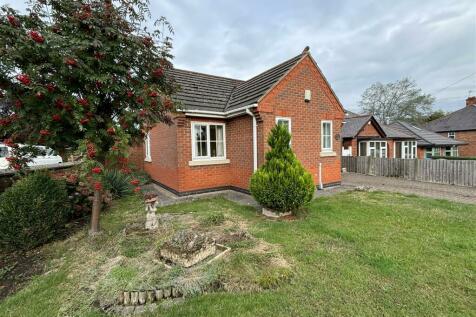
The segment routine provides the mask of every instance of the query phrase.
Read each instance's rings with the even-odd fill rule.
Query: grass
[[[258,240],[233,242],[233,253],[206,270],[206,279],[226,278],[230,282],[236,282],[236,289],[231,292],[220,292],[190,297],[173,305],[161,305],[151,316],[376,316],[476,316],[476,206],[418,197],[380,192],[358,192],[354,191],[314,200],[305,214],[293,221],[277,221],[262,219],[252,208],[237,205],[221,198],[203,200],[161,208],[160,212],[197,215],[199,223],[207,229],[233,220],[237,226],[246,225],[247,229]],[[55,242],[44,247],[43,252],[47,256],[49,273],[34,278],[27,287],[0,302],[0,316],[55,316],[59,315],[104,316],[91,302],[98,296],[107,297],[108,290],[130,285],[180,279],[183,273],[179,268],[165,273],[156,265],[144,264],[149,248],[140,234],[122,235],[126,223],[137,221],[137,215],[145,213],[135,197],[119,200],[112,209],[102,217],[104,234],[95,239],[88,238],[85,232],[76,234],[68,240]],[[291,264],[292,271],[270,266],[281,256]],[[240,286],[255,285],[257,290],[239,291]],[[201,288],[200,281],[189,287]],[[99,276],[104,276],[100,283],[96,281]],[[263,252],[248,252],[259,249]]]

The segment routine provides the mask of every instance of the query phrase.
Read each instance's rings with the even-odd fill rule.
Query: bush
[[[255,199],[264,207],[280,212],[294,212],[300,207],[307,203],[312,199],[315,188],[311,174],[306,171],[302,165],[297,159],[290,147],[291,134],[281,125],[277,125],[272,129],[268,139],[268,143],[271,149],[266,155],[266,161],[264,165],[252,175],[250,186],[250,190]]]
[[[65,184],[65,181],[53,180],[46,172],[35,172],[19,180],[11,187],[6,190],[0,197],[0,248],[7,249],[30,249],[47,242],[52,239],[59,230],[62,229],[71,211]]]
[[[130,176],[123,173],[115,169],[109,169],[104,171],[103,177],[103,181],[106,188],[108,188],[114,197],[117,198],[123,197],[132,193],[132,187],[130,183],[132,179]]]

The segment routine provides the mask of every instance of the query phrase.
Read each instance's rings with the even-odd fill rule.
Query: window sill
[[[209,159],[211,160],[193,160],[188,162],[189,166],[197,166],[214,165],[229,164],[230,162],[230,160],[229,159],[225,159],[213,160]]]
[[[333,157],[337,156],[336,152],[332,151],[323,151],[321,152],[320,153],[320,157]]]
[[[150,158],[145,158],[144,161],[147,162],[152,162],[152,159]]]

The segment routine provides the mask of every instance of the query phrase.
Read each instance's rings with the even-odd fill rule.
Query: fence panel
[[[476,161],[466,160],[431,160],[386,158],[356,157],[344,156],[342,159],[342,168],[344,168],[349,172],[378,176],[393,177],[399,177],[411,180],[433,183],[437,183],[471,187],[476,187]]]

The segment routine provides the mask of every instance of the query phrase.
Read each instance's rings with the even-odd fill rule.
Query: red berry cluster
[[[11,15],[9,15],[7,16],[8,22],[9,22],[11,26],[16,27],[17,27],[21,24],[20,23],[17,18]]]
[[[87,146],[87,154],[89,158],[94,158],[96,155],[96,150],[94,144],[90,143],[88,143]]]
[[[157,68],[153,70],[152,73],[153,76],[158,78],[162,77],[163,73],[163,69],[161,68]]]
[[[42,136],[46,136],[50,135],[50,131],[46,129],[43,129],[39,131],[39,134]]]
[[[28,86],[31,82],[31,80],[28,75],[24,74],[21,74],[16,77],[23,85]]]
[[[77,101],[81,106],[86,107],[90,104],[89,103],[87,99],[85,98],[78,98]]]
[[[80,120],[80,124],[84,126],[85,124],[86,126],[89,122],[89,119],[87,118],[83,118],[81,119]]]
[[[42,43],[44,42],[44,38],[39,32],[35,31],[30,31],[29,34],[30,38],[36,42],[41,44]]]
[[[49,83],[45,85],[47,86],[46,87],[49,93],[50,91],[50,93],[54,92],[55,88],[56,88],[54,84],[50,83]]]
[[[21,169],[21,165],[19,159],[15,157],[7,157],[6,159],[9,163],[12,168],[16,170],[20,170]]]
[[[130,184],[134,186],[136,186],[140,184],[140,181],[138,179],[134,179],[130,181]]]
[[[77,61],[75,59],[71,58],[67,58],[65,61],[66,64],[70,66],[75,66],[77,65]]]
[[[115,135],[115,131],[114,127],[110,127],[107,129],[107,133],[110,135]]]
[[[158,92],[156,91],[152,91],[149,93],[149,97],[150,97],[154,98],[159,96]]]
[[[100,174],[102,171],[103,170],[99,167],[95,167],[91,169],[91,172],[94,174]]]
[[[94,188],[97,192],[98,191],[102,190],[102,183],[100,182],[95,182],[94,184]]]
[[[15,106],[17,109],[21,108],[23,104],[21,100],[17,99],[15,102]]]
[[[53,114],[55,115],[52,115],[52,120],[56,122],[60,122],[61,120],[61,115],[57,114]]]

